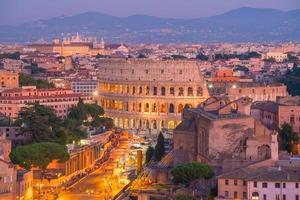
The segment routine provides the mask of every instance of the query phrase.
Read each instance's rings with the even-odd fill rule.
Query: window
[[[184,96],[184,89],[181,87],[180,87],[178,92],[178,96]]]
[[[227,191],[225,191],[225,197],[228,197],[229,196],[229,192]]]
[[[161,90],[161,95],[164,96],[166,95],[166,91],[165,87],[162,87]]]
[[[294,124],[295,123],[295,119],[294,115],[291,115],[290,118],[290,123]]]
[[[227,178],[225,181],[225,185],[229,185],[229,180]]]
[[[170,95],[173,95],[174,97],[175,93],[174,87],[171,87],[170,90]]]
[[[299,195],[296,195],[295,198],[295,200],[299,200]]]
[[[161,74],[164,74],[164,70],[161,70]]]
[[[267,197],[265,193],[263,196],[263,200],[267,200]]]
[[[275,183],[275,188],[280,188],[280,183]]]
[[[139,94],[142,94],[143,92],[142,86],[140,86],[139,89]]]
[[[234,185],[238,185],[238,180],[234,180]]]
[[[245,192],[243,192],[243,199],[246,199],[247,197],[247,193]]]
[[[198,87],[197,90],[197,96],[203,96],[203,89],[200,87]]]
[[[283,183],[283,188],[286,188],[286,183]]]
[[[193,89],[194,88],[190,87],[188,89],[188,96],[193,96]]]
[[[179,74],[183,74],[183,71],[181,70],[179,70]]]
[[[253,187],[256,188],[257,188],[257,182],[255,180],[253,183]]]
[[[295,188],[299,188],[299,183],[295,183]]]
[[[234,191],[234,198],[238,198],[238,194],[237,191]]]
[[[155,95],[156,97],[157,93],[157,87],[154,87],[153,90],[153,95]]]
[[[149,95],[150,94],[150,90],[149,86],[146,86],[146,95]]]
[[[171,103],[169,106],[169,113],[174,113],[174,105]]]
[[[247,184],[247,182],[245,181],[243,181],[243,186],[246,186]]]
[[[265,188],[269,187],[268,186],[268,185],[265,181],[263,184],[262,182],[262,187]]]
[[[283,194],[283,200],[286,200],[286,196],[287,195]]]

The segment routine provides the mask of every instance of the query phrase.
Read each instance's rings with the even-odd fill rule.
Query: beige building
[[[285,200],[298,200],[300,197],[300,191],[299,186],[300,184],[299,167],[281,167],[273,165],[259,166],[262,163],[258,163],[258,164],[226,173],[218,177],[218,196],[215,200],[231,200],[235,199],[248,200],[278,200],[276,199]]]
[[[185,106],[194,107],[205,100],[208,96],[207,88],[200,70],[201,66],[197,61],[165,61],[134,59],[111,59],[98,61],[98,91],[95,97],[97,101],[105,110],[107,116],[113,118],[114,122],[117,127],[137,129],[150,129],[159,130],[163,128],[173,129],[181,122],[181,112]]]
[[[1,89],[18,88],[19,86],[19,74],[17,73],[6,71],[0,71],[0,89]]]
[[[286,59],[288,58],[286,53],[278,52],[267,52],[267,53],[263,55],[263,59],[268,59],[272,58],[276,60],[278,62],[282,62]]]
[[[277,129],[281,127],[284,123],[290,124],[292,127],[294,132],[300,134],[300,96],[286,96],[288,97],[283,97],[278,99],[277,102],[255,102],[251,107],[251,115],[258,120],[262,121],[265,125],[273,129]]]
[[[285,85],[281,84],[273,84],[269,85],[255,85],[253,86],[249,85],[239,87],[234,85],[231,87],[226,89],[226,92],[228,96],[229,96],[231,100],[236,100],[240,98],[248,96],[249,97],[255,101],[276,101],[278,97],[284,97],[288,95],[287,88]]]

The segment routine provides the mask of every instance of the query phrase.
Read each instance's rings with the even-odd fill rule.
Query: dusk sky
[[[0,0],[0,24],[15,24],[58,16],[65,15],[71,15],[91,11],[104,13],[116,16],[126,16],[136,14],[143,14],[161,17],[182,18],[193,18],[220,14],[233,9],[246,6],[250,7],[265,8],[273,8],[283,10],[291,10],[300,8],[300,0]]]

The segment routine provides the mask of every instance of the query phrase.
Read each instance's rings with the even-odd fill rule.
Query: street
[[[122,175],[125,170],[125,164],[128,167],[133,169],[136,166],[128,166],[128,162],[129,150],[130,142],[128,137],[122,135],[119,145],[114,149],[112,151],[110,155],[109,160],[92,173],[81,180],[73,186],[66,191],[61,191],[58,198],[60,200],[83,200],[90,199],[88,200],[98,199],[110,199],[120,191],[129,181],[126,176]]]

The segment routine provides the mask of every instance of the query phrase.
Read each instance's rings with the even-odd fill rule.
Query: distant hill
[[[102,37],[111,42],[140,43],[170,43],[193,42],[250,42],[289,41],[300,40],[300,10],[296,10],[284,12],[278,10],[270,9],[252,8],[244,7],[220,15],[191,19],[171,19],[140,15],[135,15],[122,18],[99,13],[89,12],[72,16],[65,16],[57,17],[45,20],[41,20],[16,26],[0,26],[0,42],[33,42],[42,39],[50,41],[55,36],[61,37],[68,34],[73,34],[77,32],[91,36]]]

